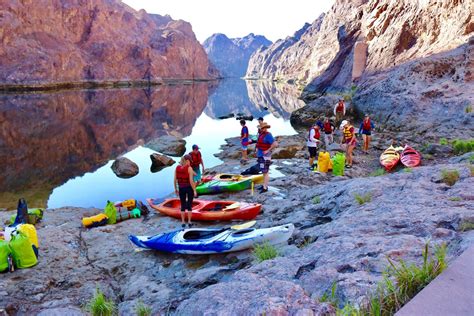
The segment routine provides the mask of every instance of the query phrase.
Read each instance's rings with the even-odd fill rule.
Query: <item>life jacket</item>
[[[320,133],[319,129],[316,129],[315,127],[311,127],[313,128],[310,128],[308,135],[308,139],[311,143],[312,141],[310,136],[311,130],[314,130],[315,131],[314,138],[319,140],[320,138]]]
[[[191,167],[196,168],[194,167],[199,167],[202,161],[202,157],[200,152],[198,151],[196,154],[193,150],[192,152],[191,150],[190,155],[192,159],[191,162]]]
[[[344,112],[344,104],[343,102],[339,102],[336,108],[336,112]]]
[[[241,137],[245,137],[244,136],[248,137],[248,128],[245,126],[243,126],[241,132]]]
[[[190,185],[189,178],[189,173],[188,166],[184,166],[180,165],[176,167],[176,175],[177,181],[180,187],[188,186]]]
[[[332,131],[331,123],[328,121],[329,122],[325,122],[324,125],[324,131],[328,133],[331,133]]]
[[[371,122],[369,118],[368,120],[364,120],[363,123],[363,130],[367,131],[371,131]]]
[[[266,132],[261,132],[258,137],[257,144],[256,143],[256,148],[261,150],[263,151],[267,151],[271,146],[271,144],[265,143],[264,140],[265,136],[270,133]]]
[[[343,132],[344,138],[347,141],[351,140],[354,136],[354,131],[351,132],[351,128],[353,128],[352,126],[348,125],[347,124],[344,128]]]

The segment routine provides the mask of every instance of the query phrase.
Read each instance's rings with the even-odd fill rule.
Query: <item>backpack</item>
[[[117,210],[115,206],[111,201],[107,201],[107,204],[104,210],[104,214],[108,217],[108,224],[116,224],[116,220]]]
[[[106,225],[108,222],[108,218],[106,214],[101,213],[99,214],[94,216],[82,218],[82,223],[84,227],[89,228],[97,227]]]
[[[21,197],[18,201],[17,212],[16,218],[11,226],[15,226],[19,224],[27,223],[28,221],[28,210],[26,200],[22,198]]]
[[[23,234],[26,235],[34,247],[39,248],[39,246],[37,234],[36,230],[34,226],[30,224],[22,224],[17,227],[17,231],[18,231]]]
[[[13,235],[9,245],[12,253],[14,263],[17,268],[28,268],[33,266],[37,264],[38,260],[34,250],[32,244],[27,236],[21,232],[17,232],[17,233]]]
[[[5,240],[0,240],[0,272],[5,272],[3,271],[9,270],[9,261],[8,259],[10,255],[11,257],[11,251],[8,242],[4,241]]]

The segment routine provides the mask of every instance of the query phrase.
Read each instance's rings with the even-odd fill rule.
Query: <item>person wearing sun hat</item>
[[[357,143],[356,139],[355,128],[351,125],[349,120],[343,120],[341,124],[340,129],[343,131],[343,135],[341,141],[341,146],[345,149],[346,153],[346,168],[352,168],[353,158],[353,151]]]
[[[200,182],[205,169],[204,164],[201,152],[198,150],[200,149],[198,145],[194,144],[192,147],[192,151],[189,154],[192,160],[191,161],[191,166],[194,172],[194,181],[198,184]],[[201,174],[201,169],[200,167],[202,164],[202,172]]]
[[[256,146],[257,150],[257,160],[260,170],[264,175],[264,182],[262,187],[259,193],[263,193],[268,191],[269,176],[269,168],[272,162],[271,161],[272,150],[279,145],[268,130],[271,126],[265,122],[260,123],[260,131],[257,142]]]

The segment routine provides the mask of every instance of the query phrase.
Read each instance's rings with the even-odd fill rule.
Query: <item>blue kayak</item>
[[[267,242],[271,244],[276,244],[286,242],[292,235],[294,228],[293,224],[260,229],[250,228],[236,230],[229,228],[196,228],[184,230],[179,230],[167,233],[150,236],[140,236],[130,235],[129,238],[132,243],[140,248],[156,250],[166,252],[186,254],[205,254],[220,253],[238,251],[250,248],[259,243]]]

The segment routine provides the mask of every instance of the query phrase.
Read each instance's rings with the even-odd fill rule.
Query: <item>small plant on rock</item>
[[[318,196],[314,196],[312,200],[313,204],[319,204],[321,202],[321,198]]]
[[[385,174],[386,174],[386,173],[385,169],[381,168],[379,168],[373,172],[369,174],[370,177],[374,177],[381,176]]]
[[[474,230],[474,222],[472,222],[468,220],[463,220],[465,221],[462,221],[459,227],[459,230],[463,232],[467,231]]]
[[[457,139],[453,141],[453,149],[455,154],[458,155],[474,151],[474,139],[464,140]]]
[[[255,245],[254,248],[253,252],[254,256],[259,263],[264,261],[267,260],[272,259],[278,256],[278,252],[276,248],[272,245],[267,242],[263,242],[265,243]]]
[[[469,167],[470,171],[470,176],[473,177],[474,175],[474,166],[470,165]]]
[[[362,205],[371,201],[372,196],[370,192],[367,193],[363,195],[359,194],[358,193],[354,194],[354,198],[355,198],[359,205]]]
[[[442,145],[448,145],[448,140],[446,138],[442,138],[439,140],[439,144]]]
[[[449,199],[450,201],[459,202],[457,201],[462,201],[462,198],[460,197],[450,197]]]
[[[151,316],[152,312],[152,311],[151,307],[148,306],[143,303],[143,301],[139,300],[135,306],[135,312],[137,316]]]
[[[405,173],[409,173],[413,172],[413,169],[408,167],[403,169]]]
[[[441,172],[442,181],[447,184],[447,185],[452,186],[459,180],[460,176],[459,171],[457,170],[451,170],[443,169]]]
[[[85,307],[85,310],[93,316],[111,316],[116,314],[117,309],[115,303],[111,300],[107,300],[103,292],[97,287],[93,298],[89,301]]]
[[[468,105],[467,107],[466,105],[465,112],[466,114],[471,113],[473,109],[473,106],[472,105]]]

